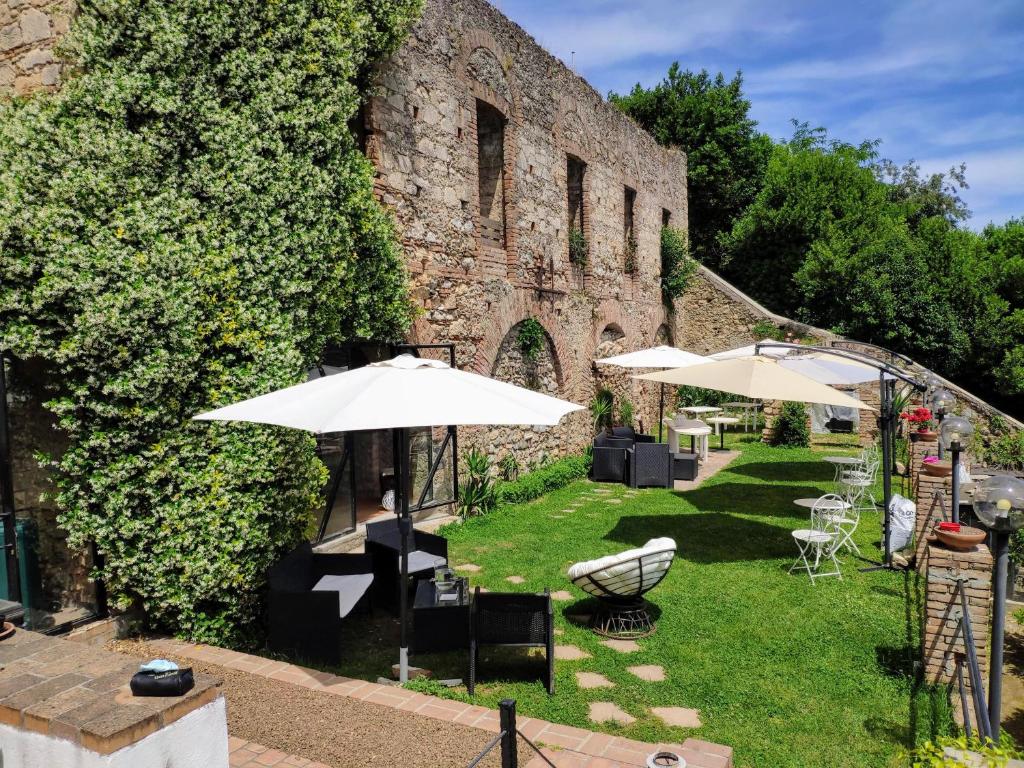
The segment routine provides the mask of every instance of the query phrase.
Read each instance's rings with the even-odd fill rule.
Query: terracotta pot
[[[926,442],[930,442],[937,441],[938,433],[933,431],[917,431],[912,433],[912,440]],[[917,436],[915,440],[914,435]]]
[[[0,628],[0,640],[4,640],[11,636],[15,633],[15,625],[10,622],[5,621]]]
[[[968,550],[981,543],[987,538],[987,532],[979,528],[968,526],[961,526],[960,532],[946,531],[935,527],[934,534],[940,542],[952,549],[962,551]]]
[[[940,461],[938,462],[922,463],[922,468],[925,473],[934,477],[944,477],[951,476],[952,472],[952,466],[950,461]]]

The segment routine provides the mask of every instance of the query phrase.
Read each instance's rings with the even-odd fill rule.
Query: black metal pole
[[[938,457],[941,461],[944,457],[944,449],[941,438],[941,430],[942,422],[945,416],[944,410],[937,410],[937,430],[940,434],[940,438],[938,444]],[[958,513],[954,512],[954,522],[956,521]]]
[[[951,474],[951,484],[952,522],[959,523],[960,519],[960,489],[959,466],[961,450],[961,446],[959,442],[953,441],[950,446],[952,471]],[[940,449],[942,444],[940,436]]]
[[[501,768],[518,768],[517,747],[516,702],[510,699],[500,701],[499,708],[499,725],[502,734],[501,745]]]
[[[1001,531],[994,531],[993,536],[995,547],[995,569],[994,573],[991,645],[991,659],[989,685],[989,722],[993,741],[999,742],[1001,710],[1001,687],[1002,677],[1007,571],[1010,533]]]
[[[659,418],[658,422],[659,426],[658,431],[658,443],[662,442],[663,421],[664,407],[664,392],[665,386],[663,382],[660,385],[659,414]]]
[[[408,451],[409,445],[407,428],[396,429],[397,454],[396,473],[396,488],[398,499],[397,509],[399,513],[398,525],[400,538],[400,640],[399,679],[402,684],[408,681],[408,566],[409,544],[412,528],[409,512],[409,496],[410,492]]]
[[[8,581],[8,599],[19,604],[22,600],[17,554],[15,509],[13,490],[13,474],[11,462],[11,451],[7,404],[6,375],[4,357],[0,353],[0,516],[4,538],[5,559]]]
[[[889,387],[882,372],[880,372],[879,377],[881,400],[882,439],[883,493],[884,546],[883,561],[886,566],[891,565],[890,541],[891,537],[890,511],[892,469],[891,459],[892,403]]]

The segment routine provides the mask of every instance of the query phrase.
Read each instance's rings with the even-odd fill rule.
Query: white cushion
[[[353,574],[349,575],[324,575],[313,587],[313,591],[337,591],[339,602],[339,615],[342,619],[349,614],[361,598],[371,586],[373,579],[373,574]]]
[[[418,550],[415,550],[408,553],[408,573],[417,573],[446,565],[447,562],[445,557]],[[401,566],[401,558],[398,559],[398,567],[400,572]]]
[[[644,558],[641,590],[645,590],[657,583],[670,566],[676,550],[676,542],[668,536],[649,540],[643,547],[629,550],[617,554],[575,564],[568,569],[568,575],[571,580],[591,595],[600,595],[603,591],[590,580],[607,585],[608,591],[615,592],[615,585],[639,579],[640,571],[640,558]],[[577,580],[589,575],[590,579]],[[636,592],[635,586],[629,592]]]

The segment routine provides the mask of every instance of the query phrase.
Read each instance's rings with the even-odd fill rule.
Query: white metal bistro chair
[[[874,510],[877,505],[873,492],[881,462],[876,451],[865,455],[865,463],[863,469],[853,469],[842,472],[840,476],[840,493],[856,512]]]
[[[799,556],[789,570],[789,574],[798,569],[806,570],[813,584],[816,578],[834,576],[842,577],[839,562],[835,556],[840,544],[842,535],[838,522],[842,514],[836,510],[834,502],[844,502],[837,494],[828,494],[818,499],[811,511],[811,528],[794,530],[792,535],[799,549]],[[822,572],[820,567],[830,561],[834,570]],[[813,556],[813,564],[809,560]]]

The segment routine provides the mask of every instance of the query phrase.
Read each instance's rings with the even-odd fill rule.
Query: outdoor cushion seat
[[[668,536],[649,540],[643,547],[575,564],[568,569],[568,575],[574,584],[600,600],[600,609],[592,615],[591,626],[600,634],[617,637],[640,637],[654,631],[654,623],[643,596],[663,580],[671,565],[676,551],[676,542]]]
[[[312,587],[313,591],[333,591],[337,593],[339,602],[339,618],[345,618],[355,608],[359,601],[369,590],[373,581],[373,573],[340,575],[325,575]]]
[[[408,569],[410,574],[426,571],[433,571],[434,568],[446,566],[447,560],[445,557],[427,552],[417,550],[408,553]],[[398,564],[399,571],[401,567],[400,557]]]
[[[298,659],[334,664],[342,662],[341,633],[342,622],[359,609],[369,611],[374,574],[373,558],[369,554],[315,552],[307,541],[295,549],[268,570],[268,597],[267,602],[268,646],[271,651]]]
[[[395,607],[399,604],[401,563],[400,558],[401,541],[397,517],[386,520],[367,524],[365,551],[373,557],[374,585],[375,598],[379,604]],[[408,540],[410,589],[414,588],[416,579],[433,576],[434,568],[447,564],[447,541],[444,537],[411,528]]]

